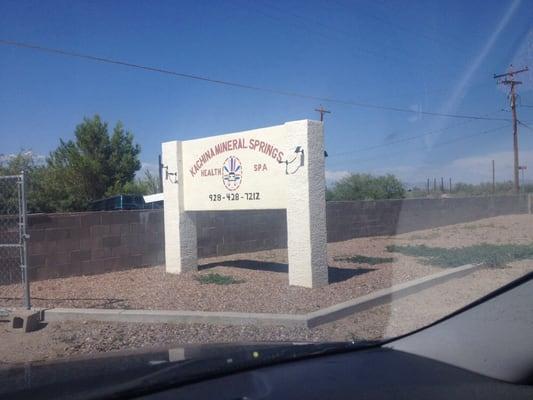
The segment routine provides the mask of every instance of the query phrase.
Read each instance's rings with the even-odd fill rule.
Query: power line
[[[507,125],[475,133],[470,135],[462,136],[458,138],[444,142],[442,142],[434,146],[433,145],[433,149],[465,140],[482,135],[496,132],[509,127]],[[396,152],[387,153],[380,155],[366,158],[362,159],[351,159],[357,162],[363,162],[376,160],[380,160],[386,157],[390,157],[398,155],[405,155],[405,151],[398,151]],[[427,150],[427,147],[419,147],[412,150],[419,151]],[[335,164],[340,164],[346,162],[345,161],[334,163]]]
[[[409,91],[397,93],[392,94],[387,96],[388,99],[395,98],[402,98],[412,96],[428,95],[431,94],[433,98],[435,94],[448,93],[451,91],[450,87],[445,88],[436,88],[435,87],[419,92],[411,92]],[[474,88],[475,89],[482,87],[487,87],[492,83],[488,82],[481,82],[483,83],[478,83],[467,86],[465,89],[471,92]],[[418,86],[415,88],[419,88]],[[449,85],[451,84],[446,84]]]
[[[350,38],[354,36],[351,33],[340,28],[336,25],[328,25],[313,19],[282,8],[276,5],[267,3],[261,3],[262,6],[278,11],[284,15],[290,15],[303,21],[304,22],[303,29],[314,34],[316,34],[323,38],[337,41],[336,37],[331,35],[332,31]],[[395,54],[391,54],[391,50],[396,51],[400,50],[396,46],[390,50],[386,49],[386,56],[383,52],[375,50],[376,46],[374,44],[372,50],[351,44],[348,51],[354,51],[364,53],[389,61],[402,62],[405,60],[412,60],[417,56],[412,54],[410,55],[405,53],[405,49],[401,50],[404,57],[399,57]],[[262,15],[279,22],[286,26],[288,24],[298,29],[301,29],[293,23],[289,22],[285,19],[283,20],[276,16],[266,13],[261,9],[255,7],[251,7],[257,12]],[[441,64],[431,63],[423,63],[429,69]],[[252,4],[255,6],[255,3],[244,0],[243,1],[249,9]],[[325,27],[324,31],[311,28],[316,26]],[[421,66],[420,61],[416,65]],[[443,76],[450,76],[450,74],[446,74]],[[305,23],[306,20],[312,23]]]
[[[402,31],[413,36],[417,39],[421,38],[441,45],[462,52],[464,51],[464,49],[456,45],[456,41],[451,41],[443,40],[440,38],[429,35],[423,32],[419,29],[408,28],[408,27],[398,24],[394,23],[387,19],[380,17],[369,11],[358,7],[357,14],[366,14],[367,17],[371,18],[380,23],[388,25],[397,30]],[[334,0],[339,6],[344,7],[344,5],[340,1]]]
[[[311,26],[321,26],[325,28],[325,33],[315,29],[311,29],[307,23],[302,28],[307,31],[316,34],[325,39],[329,39],[336,40],[336,38],[330,35],[330,32],[336,32],[348,38],[352,38],[355,36],[348,31],[340,28],[336,25],[331,25],[325,24],[315,19],[304,16],[270,3],[261,3],[262,6],[270,7],[272,9],[277,10],[284,15],[289,14],[301,20],[305,23],[307,21],[311,23]],[[381,58],[390,61],[404,61],[400,58],[390,54],[389,49],[384,49],[388,52],[386,57],[382,52],[367,49],[359,46],[357,47],[350,46],[350,50],[354,50]],[[264,12],[263,10],[256,7],[251,7],[258,13],[284,25],[287,25],[287,20],[283,20],[273,15]],[[451,89],[439,89],[433,88],[423,92],[423,94],[448,92]],[[470,89],[489,85],[488,81],[478,84],[472,85],[468,88]],[[412,59],[417,56],[404,53],[405,58]],[[447,74],[438,74],[442,76],[452,77],[456,79],[457,75]],[[403,95],[394,94],[387,97],[394,98],[403,97]],[[243,0],[247,7],[256,3],[253,3]],[[397,45],[391,48],[391,50],[398,51]],[[426,64],[429,67],[437,66],[436,64]],[[415,31],[417,37],[420,37],[419,31]],[[301,29],[297,26],[292,24],[294,28]]]
[[[257,7],[254,2],[250,2],[243,0],[247,7],[253,9],[257,13],[270,19],[280,23],[281,25],[285,26],[289,25],[296,29],[300,30],[304,30],[308,32],[318,36],[328,41],[334,40],[338,39],[330,34],[331,29],[325,32],[311,28],[316,24],[310,25],[312,26],[307,25],[299,26],[292,22],[287,22],[287,20],[283,20],[278,17],[267,12]],[[360,46],[351,46],[350,51],[367,54],[387,61],[402,61],[393,57],[386,56],[381,52],[364,48]]]
[[[337,157],[346,155],[375,149],[377,148],[386,147],[411,141],[419,138],[428,136],[443,132],[456,127],[465,125],[473,122],[473,120],[469,120],[467,121],[463,121],[455,124],[449,125],[443,128],[433,130],[420,134],[410,136],[385,143],[378,144],[358,149],[351,150],[338,153],[330,154],[329,157]],[[493,115],[503,110],[498,110],[497,112],[485,114],[485,116]]]
[[[411,141],[419,138],[432,135],[452,128],[453,127],[459,126],[464,124],[464,122],[436,130],[426,132],[426,133],[415,135],[405,138],[400,139],[385,143],[369,146],[364,148],[346,151],[329,155],[329,157],[335,157],[344,156],[349,154],[358,153],[366,151],[398,144]]]
[[[433,146],[433,148],[437,148],[446,145],[458,142],[482,135],[492,133],[509,127],[505,125],[495,128],[486,130],[469,135],[464,136],[444,142],[439,143]],[[377,159],[382,159],[386,157],[390,157],[395,155],[404,154],[405,156],[405,150],[396,152],[388,153],[372,157],[361,159],[356,158],[350,159],[357,162],[361,162],[370,161]],[[338,161],[332,165],[344,163],[351,160]],[[427,150],[427,147],[420,147],[412,150]]]
[[[425,133],[419,134],[396,140],[385,143],[369,146],[360,149],[356,149],[332,154],[328,157],[336,157],[371,150],[378,148],[385,147],[411,141],[423,137],[428,136],[448,130],[455,127],[464,125],[473,121],[470,120],[465,122],[465,121],[455,124],[439,129],[429,131]]]
[[[437,117],[480,120],[506,121],[510,119],[485,117],[476,115],[456,114],[443,113],[424,111],[418,111],[406,108],[386,106],[319,96],[309,95],[296,92],[286,91],[251,85],[236,82],[210,78],[198,75],[179,72],[161,68],[132,63],[124,61],[85,54],[27,43],[0,39],[0,44],[5,45],[35,50],[55,54],[122,66],[127,67],[140,69],[146,71],[159,73],[187,79],[197,80],[227,86],[285,96],[346,105],[362,108],[407,113],[412,113]]]
[[[517,122],[521,125],[531,130],[533,130],[533,128],[528,125],[525,123],[519,120]]]
[[[324,28],[328,34],[331,32],[336,32],[341,35],[348,38],[353,38],[353,34],[341,28],[337,25],[329,25],[322,22],[294,12],[288,9],[280,7],[277,5],[266,2],[263,2],[262,5],[270,8],[279,12],[283,15],[288,15],[292,16],[301,20],[307,24],[311,23],[311,26],[320,26]],[[359,47],[357,48],[367,53],[376,55],[382,57],[388,58],[399,61],[398,57],[392,56],[391,58],[390,52],[386,57],[382,52],[370,50],[363,48]],[[373,49],[377,46],[372,45]],[[397,48],[392,50],[398,50]]]

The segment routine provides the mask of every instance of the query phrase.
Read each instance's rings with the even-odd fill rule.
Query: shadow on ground
[[[386,264],[390,264],[396,260],[392,257],[370,257],[362,255],[352,255],[354,256],[338,257],[334,257],[334,261],[339,261],[346,262],[364,264],[373,265]]]
[[[0,325],[0,330],[2,330],[5,332],[20,334],[20,332],[17,332],[13,330],[10,326],[11,322],[9,319],[1,319],[0,317],[0,324],[7,324],[5,325]],[[41,330],[47,327],[48,323],[46,322],[39,322],[37,326],[30,332],[36,332]]]
[[[35,332],[41,330],[47,327],[48,323],[46,322],[39,322],[39,323],[35,329],[32,331]]]
[[[231,260],[227,261],[210,263],[197,266],[199,271],[217,267],[229,267],[261,271],[266,271],[280,273],[288,273],[288,264],[282,263],[263,261],[242,259],[240,260]],[[338,283],[369,272],[374,271],[374,269],[368,268],[340,268],[332,266],[328,266],[329,283]]]

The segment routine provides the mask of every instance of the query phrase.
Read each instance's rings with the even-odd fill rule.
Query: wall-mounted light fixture
[[[304,150],[302,146],[297,146],[294,151],[295,154],[297,154],[292,160],[278,160],[278,163],[283,164],[285,164],[285,171],[288,176],[289,173],[288,166],[294,162],[298,159],[298,154],[301,154],[300,155],[300,164],[295,170],[290,173],[294,174],[298,169],[304,165]]]
[[[177,184],[178,182],[177,176],[177,172],[168,172],[168,166],[164,166],[162,167],[165,171],[165,180],[169,180],[172,184],[173,183]]]
[[[303,147],[299,146],[297,146],[295,150],[296,155],[297,154],[300,154],[300,164],[299,166],[293,173],[300,167],[303,167],[304,165],[304,159],[305,161],[304,155],[304,151]]]

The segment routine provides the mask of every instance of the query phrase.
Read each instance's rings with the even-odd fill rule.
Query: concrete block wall
[[[337,202],[327,202],[327,218],[328,242],[340,241],[358,237],[386,235],[391,235],[481,219],[500,215],[528,213],[528,203],[527,194],[517,196],[467,197],[462,198],[416,199]]]
[[[227,255],[238,253],[287,247],[287,233],[286,210],[247,210],[243,211],[203,212],[197,213],[198,257],[205,257]]]
[[[162,212],[157,210],[141,211],[71,213],[65,214],[40,214],[30,215],[28,219],[28,232],[30,236],[28,248],[28,260],[31,270],[31,278],[35,280],[78,275],[87,275],[134,267],[164,263],[162,248],[164,238],[163,231]]]
[[[122,269],[163,264],[164,260],[163,210],[144,210],[137,211],[95,212],[59,214],[31,214],[28,219],[30,239],[28,252],[32,280],[38,280],[66,276],[87,275]],[[366,201],[340,202],[327,202],[326,209],[328,242],[342,241],[358,237],[388,235],[476,220],[499,215],[528,213],[528,199],[526,195],[514,196]],[[197,212],[197,245],[199,257],[217,256],[287,247],[286,210]],[[0,256],[0,284],[20,280],[15,253],[13,261]],[[14,271],[6,273],[8,266]]]

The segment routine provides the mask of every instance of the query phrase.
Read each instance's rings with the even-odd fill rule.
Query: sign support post
[[[193,271],[197,271],[197,243],[196,216],[194,212],[186,212],[184,208],[183,162],[182,155],[182,142],[178,141],[171,141],[162,144],[162,156],[164,168],[163,173],[164,215],[165,250],[166,271],[170,273],[178,273]]]
[[[305,120],[285,123],[288,148],[298,149],[296,162],[288,165],[287,172],[287,213],[289,284],[311,288],[320,287],[328,284],[325,191],[325,167],[323,137],[323,124],[318,122]]]

